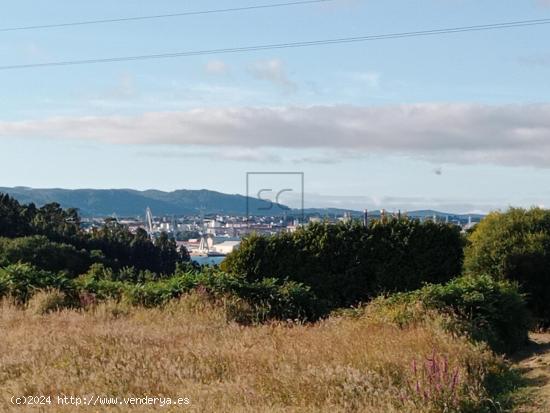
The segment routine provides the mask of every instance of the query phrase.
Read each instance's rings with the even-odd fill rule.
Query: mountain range
[[[59,188],[43,189],[24,187],[0,187],[0,193],[6,193],[23,203],[33,203],[39,206],[55,201],[65,208],[78,208],[82,216],[108,216],[115,214],[122,217],[143,216],[147,207],[151,208],[155,215],[198,215],[202,212],[206,215],[214,214],[229,215],[246,215],[247,211],[251,215],[262,215],[266,216],[287,214],[292,215],[301,215],[301,211],[293,210],[287,206],[280,204],[273,204],[268,201],[244,196],[239,194],[228,194],[204,189],[200,190],[179,190],[168,192],[157,190],[149,190],[141,191],[130,189],[76,189],[72,190]],[[484,216],[477,214],[456,214],[430,210],[407,211],[409,217],[423,218],[435,216],[439,219],[446,218],[463,221],[471,217],[476,221]],[[354,217],[361,217],[363,212],[337,208],[309,208],[304,211],[305,216],[341,216],[348,212]],[[374,217],[381,215],[379,210],[369,211],[369,215]]]
[[[25,187],[16,187],[12,188],[0,187],[0,193],[6,193],[22,203],[33,203],[39,206],[49,203],[56,202],[65,208],[78,208],[82,216],[108,216],[114,214],[124,217],[137,216],[143,216],[148,206],[155,215],[198,215],[202,214],[246,215],[247,209],[251,215],[267,215],[280,214],[291,209],[286,206],[255,198],[250,198],[237,194],[228,194],[207,190],[178,190],[170,192],[155,190],[140,191],[129,189],[78,189],[72,190],[56,188],[48,189],[37,189]]]

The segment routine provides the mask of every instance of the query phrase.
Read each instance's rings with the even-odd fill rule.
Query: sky
[[[227,193],[246,193],[246,172],[303,172],[305,207],[406,210],[430,208],[454,212],[483,212],[515,206],[550,206],[550,24],[529,27],[286,49],[69,66],[0,70],[0,185],[51,188],[211,189]],[[216,49],[394,33],[524,20],[550,18],[550,0],[425,0],[409,1],[335,0],[314,4],[104,24],[12,31],[1,30],[16,27],[273,4],[284,0],[162,1],[129,0],[82,2],[63,0],[44,2],[22,0],[4,5],[0,23],[0,66]],[[265,185],[275,190],[292,187],[279,202],[299,206],[302,187],[283,178],[266,177]]]

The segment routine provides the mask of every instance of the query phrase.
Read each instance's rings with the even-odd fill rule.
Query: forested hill
[[[6,188],[0,186],[0,193],[8,194],[22,203],[26,204],[31,202],[39,206],[56,201],[64,208],[78,208],[82,216],[107,216],[115,213],[120,216],[143,216],[146,208],[150,207],[155,215],[186,214],[199,214],[202,208],[205,214],[218,213],[216,214],[242,215],[246,213],[247,206],[246,197],[238,194],[228,194],[207,190],[178,190],[171,192],[165,192],[157,190],[140,191],[128,189],[78,189],[74,190],[62,189],[38,189],[23,187]],[[249,198],[249,212],[255,215],[269,215],[283,212],[289,208],[283,205],[274,205],[270,209],[270,202],[254,198]]]

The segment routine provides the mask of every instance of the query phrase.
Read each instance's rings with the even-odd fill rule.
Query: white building
[[[224,241],[224,242],[217,244],[213,245],[212,249],[216,252],[225,255],[230,253],[234,251],[239,246],[240,242],[241,241]]]

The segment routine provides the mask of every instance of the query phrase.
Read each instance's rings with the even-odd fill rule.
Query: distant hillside
[[[0,187],[0,193],[6,193],[12,196],[22,203],[34,203],[39,206],[47,203],[56,202],[65,208],[71,207],[78,208],[83,216],[109,216],[115,213],[120,217],[143,216],[147,207],[151,208],[154,215],[187,215],[200,214],[202,207],[206,215],[213,214],[246,215],[246,197],[238,194],[228,194],[207,190],[178,190],[170,192],[155,190],[140,191],[128,189],[83,189],[71,190],[55,188],[51,189],[36,189],[24,187],[18,187],[10,188]],[[302,211],[289,209],[286,205],[275,204],[270,208],[270,202],[250,197],[249,204],[249,212],[253,215],[281,215],[285,212],[290,216],[300,216]],[[467,221],[469,216],[476,222],[484,216],[477,214],[456,214],[430,210],[419,210],[406,212],[409,217],[422,218],[437,216],[438,221],[444,219]],[[350,210],[335,208],[308,208],[303,211],[306,217],[312,216],[329,217],[342,216],[347,213],[356,218],[362,218],[363,211]],[[380,210],[369,210],[369,217],[380,217]]]
[[[238,194],[233,195],[207,190],[179,190],[171,192],[166,192],[155,190],[140,191],[128,189],[109,189],[105,190],[91,189],[79,189],[75,190],[59,189],[36,189],[24,187],[6,188],[0,187],[0,193],[6,193],[15,198],[22,203],[34,203],[39,206],[47,203],[56,202],[65,208],[71,207],[79,209],[83,216],[107,216],[115,213],[120,216],[143,216],[146,208],[150,207],[155,215],[185,215],[200,214],[202,207],[205,214],[212,214],[245,215],[247,206],[246,197]],[[254,215],[269,215],[278,214],[290,209],[284,205],[276,204],[270,209],[270,202],[254,198],[249,198],[249,212]]]
[[[402,213],[407,215],[410,218],[429,219],[435,216],[438,221],[441,222],[447,220],[450,222],[456,222],[458,221],[463,224],[467,223],[471,218],[472,222],[479,222],[485,215],[480,214],[461,214],[451,213],[433,210],[414,210],[412,211],[402,211]],[[307,217],[315,216],[322,217],[341,217],[348,213],[351,217],[362,219],[364,212],[362,211],[334,208],[308,208],[304,210],[304,215]],[[368,214],[369,218],[379,218],[381,214],[381,210],[368,210]],[[386,212],[390,215],[394,213],[393,211]]]

